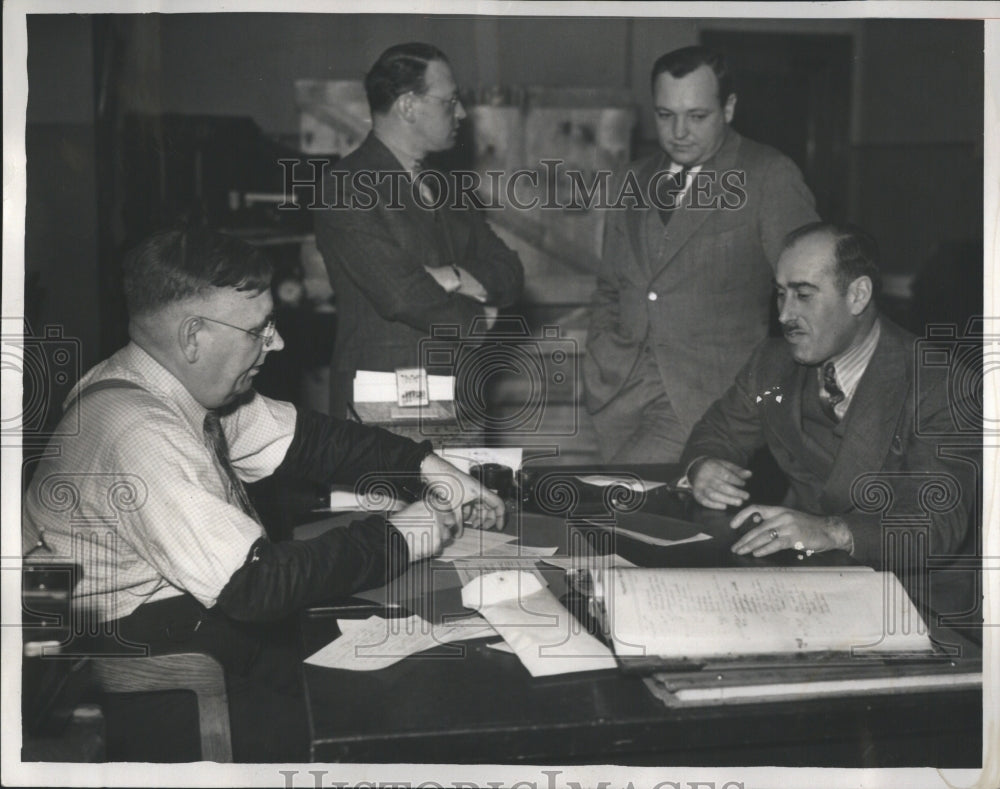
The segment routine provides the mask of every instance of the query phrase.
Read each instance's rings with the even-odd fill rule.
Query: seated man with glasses
[[[466,116],[448,60],[438,48],[424,43],[405,43],[385,50],[366,76],[365,87],[374,129],[359,147],[327,174],[322,194],[326,207],[315,209],[316,237],[337,299],[338,321],[331,371],[331,415],[345,415],[355,373],[358,369],[385,371],[426,365],[420,357],[420,343],[435,325],[457,326],[467,336],[474,320],[491,327],[499,309],[517,301],[523,286],[523,268],[517,256],[494,234],[479,211],[455,189],[452,179],[428,167],[427,156],[453,148],[460,123]],[[454,374],[450,368],[430,371]]]
[[[422,445],[384,431],[301,410],[255,393],[252,384],[268,353],[284,346],[273,324],[270,263],[259,251],[236,239],[202,230],[171,230],[150,237],[127,256],[123,272],[131,342],[84,375],[67,400],[63,419],[26,492],[22,537],[27,561],[70,561],[82,566],[82,577],[73,592],[73,615],[91,631],[105,633],[115,653],[208,652],[226,669],[234,758],[239,761],[306,761],[306,719],[292,615],[308,605],[383,584],[409,564],[434,554],[464,522],[487,529],[503,523],[503,502]],[[350,485],[371,474],[418,496],[422,484],[438,491],[389,516],[373,515],[306,541],[270,542],[242,484],[273,475]],[[178,761],[198,759],[198,727],[188,700],[171,693],[111,697],[105,706],[109,760]]]

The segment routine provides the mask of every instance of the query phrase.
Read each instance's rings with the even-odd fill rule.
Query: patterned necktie
[[[669,185],[668,188],[669,199],[660,201],[673,207],[669,209],[658,209],[660,220],[663,226],[666,227],[680,204],[680,197],[685,187],[687,178],[690,168],[686,167],[682,167],[682,169],[668,176],[667,181]]]
[[[842,402],[845,398],[845,394],[837,384],[835,367],[832,361],[828,361],[823,365],[822,371],[823,384],[827,397],[820,397],[822,407],[824,412],[831,420],[839,422],[840,420],[835,411],[835,406]]]
[[[242,481],[238,476],[230,461],[228,445],[220,420],[218,413],[214,411],[208,411],[205,417],[203,427],[204,434],[207,445],[214,450],[219,466],[224,472],[228,480],[228,493],[227,500],[239,506],[241,510],[257,522],[262,523],[259,516],[250,500]]]

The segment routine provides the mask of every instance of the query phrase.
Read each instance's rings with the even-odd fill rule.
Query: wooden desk
[[[982,695],[979,690],[863,696],[680,709],[669,709],[651,695],[640,678],[610,671],[532,678],[516,657],[485,646],[490,639],[448,645],[414,656],[378,672],[351,672],[303,665],[310,716],[312,759],[319,762],[399,762],[749,766],[759,765],[869,767],[921,766],[978,767],[981,761]],[[738,535],[728,528],[728,515],[707,512],[671,494],[651,494],[643,509],[693,519],[713,540],[659,549],[621,537],[615,542],[617,553],[639,564],[671,566],[717,566],[821,563],[849,565],[853,561],[843,553],[820,554],[801,562],[789,551],[768,560],[736,557],[727,550]],[[601,513],[601,495],[580,498],[566,517],[545,519],[530,513],[520,520],[522,543],[539,545],[566,544],[567,534],[587,534],[587,526],[571,525],[586,513]],[[311,654],[336,636],[335,614],[308,614],[302,619],[305,654]],[[431,607],[424,616],[461,610],[458,588],[450,587],[424,597]],[[544,571],[558,597],[565,591],[560,571]]]

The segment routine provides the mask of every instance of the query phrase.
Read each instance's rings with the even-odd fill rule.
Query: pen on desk
[[[363,420],[361,419],[354,406],[352,402],[348,402],[347,405],[348,410],[353,419],[360,424],[364,424]]]

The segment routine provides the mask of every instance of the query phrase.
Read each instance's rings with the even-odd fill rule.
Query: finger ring
[[[774,530],[773,528],[769,530],[769,534],[770,538],[772,541],[778,539],[778,533],[775,528]]]
[[[804,544],[802,541],[798,541],[794,544],[793,548],[798,551],[802,551],[805,550]]]

